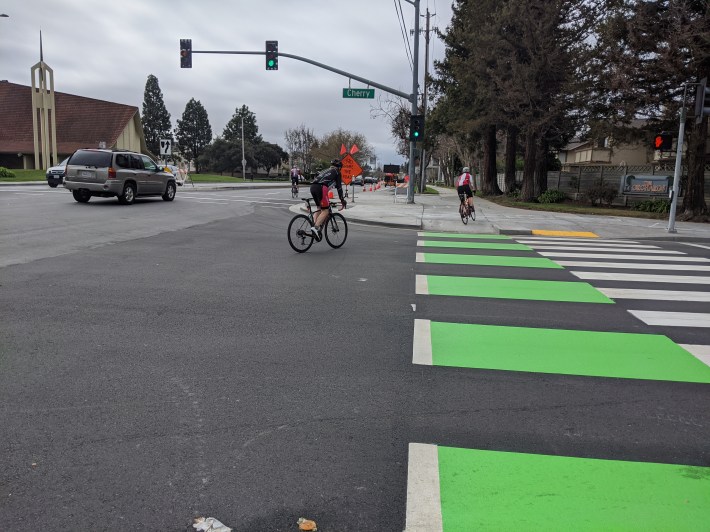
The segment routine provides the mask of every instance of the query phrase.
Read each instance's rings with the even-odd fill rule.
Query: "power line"
[[[411,48],[409,41],[408,35],[406,31],[406,24],[404,21],[403,13],[401,4],[401,0],[393,0],[398,17],[398,20],[402,34],[406,52],[408,60],[410,64],[410,69],[413,70],[413,58]]]

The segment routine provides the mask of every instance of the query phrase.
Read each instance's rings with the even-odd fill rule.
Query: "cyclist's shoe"
[[[312,228],[311,226],[311,231],[315,240],[319,243],[322,239],[322,234],[320,230],[317,227],[313,226]]]

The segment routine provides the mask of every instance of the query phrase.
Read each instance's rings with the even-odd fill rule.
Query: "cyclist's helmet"
[[[338,159],[333,159],[331,162],[331,166],[335,166],[337,168],[342,168],[342,162]]]
[[[466,173],[470,172],[470,171],[469,167],[464,167],[462,171],[464,172],[462,173]]]

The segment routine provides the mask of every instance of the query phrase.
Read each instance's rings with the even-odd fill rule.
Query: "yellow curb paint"
[[[532,230],[533,235],[551,236],[568,237],[600,238],[595,233],[591,232],[560,231],[554,230]]]

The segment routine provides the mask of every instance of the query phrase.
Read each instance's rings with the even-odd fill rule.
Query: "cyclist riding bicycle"
[[[471,207],[473,204],[473,199],[472,198],[476,191],[475,184],[473,176],[468,172],[470,171],[469,167],[465,167],[462,169],[462,173],[457,179],[457,190],[459,195],[465,195],[467,204]]]
[[[320,208],[314,218],[315,225],[310,229],[313,234],[316,241],[320,242],[322,238],[321,228],[326,221],[329,215],[329,199],[328,194],[329,188],[335,186],[341,203],[340,211],[345,208],[346,202],[343,195],[341,174],[342,162],[335,158],[331,163],[330,167],[317,175],[310,187],[310,192],[315,202]]]

